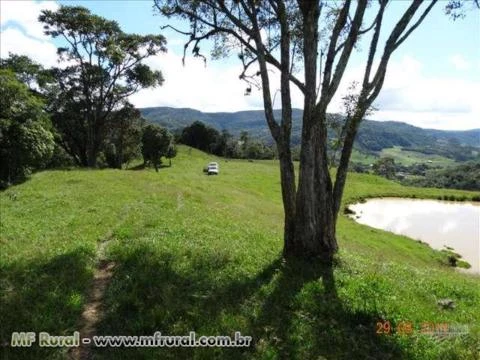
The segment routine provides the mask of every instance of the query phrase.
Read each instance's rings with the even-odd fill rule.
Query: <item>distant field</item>
[[[456,162],[452,159],[451,159],[438,155],[429,155],[414,151],[410,151],[402,150],[401,147],[395,147],[391,148],[386,148],[381,151],[380,155],[381,157],[390,156],[394,158],[396,163],[407,165],[411,165],[417,163],[426,163],[429,161],[431,161],[430,165],[435,166],[447,166]]]
[[[79,321],[99,260],[113,262],[115,266],[103,300],[105,316],[98,325],[97,333],[105,335],[151,335],[157,330],[166,335],[184,335],[193,330],[202,335],[232,335],[236,331],[254,338],[250,348],[137,348],[93,349],[94,359],[425,359],[474,359],[480,345],[480,283],[477,276],[462,274],[445,265],[444,255],[408,238],[363,226],[344,216],[338,220],[338,238],[341,248],[334,271],[337,296],[326,291],[319,265],[300,261],[284,262],[281,257],[283,212],[280,192],[278,161],[225,161],[181,145],[172,167],[163,168],[157,173],[153,170],[91,170],[47,171],[34,174],[31,180],[0,193],[1,214],[0,233],[0,359],[66,359],[67,353],[65,348],[9,348],[11,331],[45,331],[58,335],[67,335],[79,329]],[[344,204],[366,197],[396,196],[472,198],[473,192],[405,187],[377,176],[351,173],[348,178]],[[470,332],[462,337],[441,340],[419,333],[423,322],[467,326]],[[414,324],[415,334],[377,335],[377,321],[388,321],[395,327],[408,320]],[[201,170],[211,159],[220,162],[220,176],[205,176]],[[436,303],[441,298],[452,298],[456,309],[443,311]]]
[[[351,162],[365,164],[363,165],[368,165],[372,164],[379,159],[378,158],[378,157],[358,151],[359,150],[354,149],[352,153],[351,160]]]
[[[366,165],[372,164],[381,157],[389,156],[394,158],[395,163],[407,166],[422,163],[432,166],[439,166],[443,167],[454,164],[455,160],[438,155],[429,155],[414,151],[401,150],[401,147],[394,147],[390,148],[386,148],[374,155],[368,154],[358,150],[354,149],[352,153],[351,161],[355,163],[360,163]]]

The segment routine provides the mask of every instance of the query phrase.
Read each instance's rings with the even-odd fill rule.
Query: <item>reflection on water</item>
[[[442,249],[446,246],[450,247],[472,265],[471,271],[480,273],[480,203],[464,203],[428,200],[388,198],[369,200],[365,203],[352,205],[348,207],[356,213],[354,217],[357,222],[373,227],[408,236],[408,237],[425,242],[435,249]]]

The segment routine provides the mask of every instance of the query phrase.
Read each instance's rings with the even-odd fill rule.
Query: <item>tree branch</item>
[[[327,104],[331,101],[339,85],[342,78],[352,51],[358,37],[358,33],[360,29],[368,2],[367,0],[359,0],[357,3],[357,7],[355,13],[346,42],[339,60],[338,61],[332,79],[325,90],[325,92],[323,101]],[[335,43],[332,48],[332,54],[335,58],[334,48],[335,50]]]
[[[409,30],[399,39],[397,41],[395,44],[395,49],[408,38],[409,35],[420,25],[431,10],[438,0],[431,0],[431,2],[429,6],[428,6],[420,17],[415,24],[411,26]]]

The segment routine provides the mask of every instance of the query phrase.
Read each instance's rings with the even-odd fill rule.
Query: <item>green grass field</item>
[[[355,163],[359,163],[365,165],[369,165],[375,163],[379,158],[380,157],[376,156],[362,152],[356,149],[353,149],[351,157],[351,162]]]
[[[380,152],[380,156],[383,157],[389,156],[394,158],[395,162],[406,166],[423,163],[425,164],[430,161],[429,165],[434,166],[438,166],[445,167],[454,164],[455,160],[444,157],[440,155],[432,154],[424,154],[416,151],[412,151],[402,150],[401,147],[394,147],[390,148],[385,148]]]
[[[106,242],[104,258],[116,264],[104,298],[105,316],[98,326],[97,335],[151,335],[157,330],[166,335],[187,335],[191,330],[203,335],[232,335],[236,331],[253,337],[253,345],[247,348],[151,348],[93,349],[93,359],[473,359],[478,359],[480,347],[480,282],[478,276],[462,274],[443,264],[444,255],[410,239],[360,225],[342,215],[338,224],[339,253],[334,271],[336,295],[325,289],[331,289],[321,265],[299,261],[284,262],[281,257],[283,219],[278,163],[274,161],[219,161],[221,175],[208,177],[202,173],[203,166],[215,157],[181,146],[172,167],[159,170],[91,170],[47,171],[34,174],[31,180],[0,193],[1,209],[0,250],[0,350],[2,359],[67,359],[66,348],[10,348],[11,331],[44,331],[57,335],[68,335],[77,330],[95,269],[99,244]],[[344,203],[375,196],[414,196],[420,198],[453,197],[470,199],[475,193],[440,189],[408,188],[376,176],[351,173],[348,178]],[[442,339],[419,333],[423,322],[469,326],[468,335]],[[402,321],[411,321],[416,329],[412,335],[377,335],[377,321],[388,321],[396,328]],[[456,309],[444,310],[436,304],[441,297],[454,300]]]

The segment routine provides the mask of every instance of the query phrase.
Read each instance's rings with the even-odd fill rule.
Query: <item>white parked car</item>
[[[219,171],[219,166],[217,162],[210,162],[207,167],[207,174],[210,175],[218,175]]]

